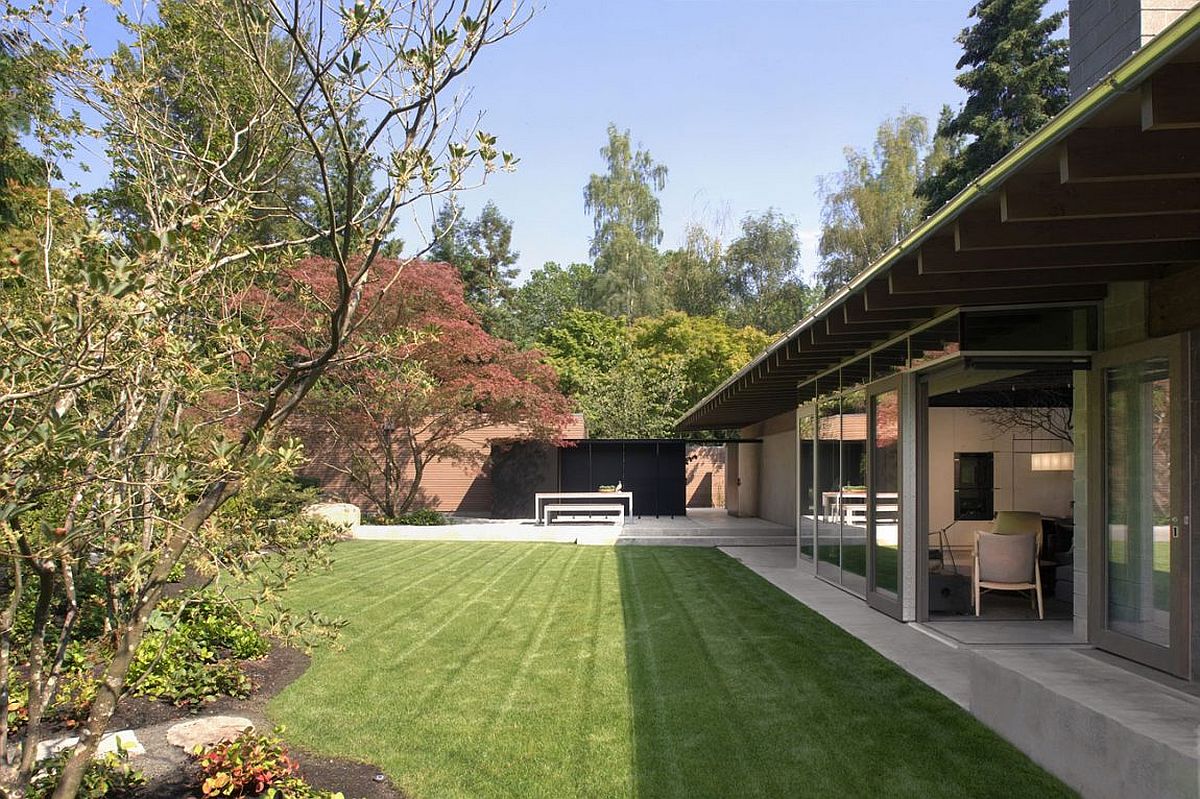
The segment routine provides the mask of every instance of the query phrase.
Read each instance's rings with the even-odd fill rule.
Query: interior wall
[[[999,430],[986,420],[987,409],[953,408],[929,408],[929,469],[929,527],[934,531],[954,521],[954,453],[959,452],[992,452],[994,460],[994,510],[1036,510],[1049,517],[1070,517],[1072,513],[1073,475],[1071,471],[1032,471],[1028,429]],[[947,533],[952,545],[967,547],[973,544],[972,536],[975,530],[991,531],[991,521],[957,521]],[[1053,442],[1037,442],[1047,449],[1056,448]]]

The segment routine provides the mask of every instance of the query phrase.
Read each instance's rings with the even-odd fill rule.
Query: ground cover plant
[[[268,711],[288,729],[288,741],[319,752],[374,761],[412,797],[554,796],[755,796],[1042,797],[1070,795],[1070,791],[951,702],[723,554],[690,548],[594,548],[544,544],[382,543],[350,542],[337,546],[334,571],[297,582],[288,596],[297,611],[320,606],[354,619],[340,640],[345,649],[317,651],[309,671],[274,700]]]

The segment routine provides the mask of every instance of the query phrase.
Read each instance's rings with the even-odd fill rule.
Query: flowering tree
[[[347,458],[331,459],[327,465],[344,473],[384,517],[394,517],[410,509],[418,497],[424,470],[435,458],[477,463],[484,457],[480,449],[464,445],[464,436],[497,424],[512,425],[531,440],[555,440],[569,421],[569,401],[557,390],[557,376],[536,351],[522,351],[510,342],[493,337],[483,329],[479,316],[464,297],[463,284],[454,268],[445,263],[415,262],[402,269],[398,262],[379,261],[375,280],[366,287],[362,304],[364,325],[354,357],[331,369],[312,407]],[[326,273],[319,263],[309,263],[304,269]],[[386,296],[375,289],[393,283]]]
[[[14,56],[44,64],[60,103],[40,109],[30,124],[51,177],[73,159],[92,159],[81,144],[103,140],[121,198],[118,204],[98,203],[86,224],[64,225],[61,195],[47,189],[44,211],[0,275],[0,570],[0,699],[6,702],[19,675],[27,682],[29,714],[15,763],[7,763],[8,730],[0,713],[0,787],[8,796],[22,796],[34,772],[45,712],[53,705],[80,612],[76,577],[87,568],[106,575],[114,604],[112,646],[103,653],[96,696],[53,797],[72,797],[126,686],[131,663],[174,567],[190,553],[204,559],[215,575],[235,570],[258,550],[283,544],[219,514],[235,497],[298,463],[300,450],[280,432],[326,371],[353,355],[346,345],[363,322],[359,305],[396,217],[514,163],[491,135],[465,123],[451,88],[484,48],[513,34],[525,20],[520,4],[490,0],[364,0],[343,4],[326,0],[192,0],[185,34],[169,35],[169,19],[146,23],[139,7],[119,8],[123,45],[109,56],[90,48],[83,13],[62,13],[55,3],[6,4],[4,24]],[[242,300],[287,285],[281,278],[294,255],[324,241],[326,292],[305,305],[303,346],[276,337],[267,303],[254,312]],[[320,214],[281,181],[289,164],[309,164]],[[20,669],[9,665],[14,619],[33,617]],[[384,182],[381,191],[363,193],[359,177],[367,170]],[[254,231],[271,220],[288,222],[266,237]],[[54,107],[84,112],[56,117]]]

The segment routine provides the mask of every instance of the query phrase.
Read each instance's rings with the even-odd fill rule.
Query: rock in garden
[[[106,754],[115,753],[120,749],[131,757],[144,754],[145,750],[132,730],[123,730],[106,734],[100,739],[95,756],[100,757]],[[41,760],[52,755],[75,746],[79,741],[78,737],[73,736],[43,741],[38,744],[35,756],[37,760]]]
[[[178,723],[167,730],[167,739],[170,744],[181,748],[186,752],[192,752],[196,746],[210,747],[220,742],[237,738],[245,729],[254,729],[254,725],[248,718],[233,716],[209,716]]]

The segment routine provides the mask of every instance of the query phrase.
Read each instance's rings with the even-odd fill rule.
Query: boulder
[[[352,530],[361,524],[361,512],[359,507],[350,503],[344,503],[324,502],[311,505],[306,507],[303,512],[309,515],[315,516],[333,524],[343,526]]]
[[[208,748],[221,742],[234,739],[247,729],[254,730],[254,723],[243,717],[218,715],[199,718],[175,724],[167,730],[166,738],[169,743],[190,753],[198,746]]]

